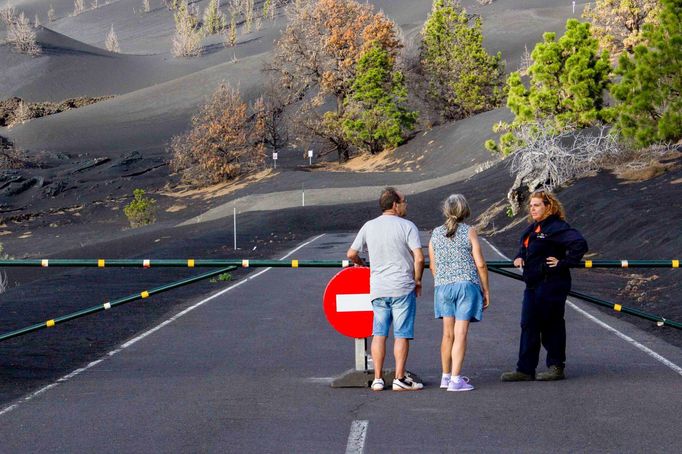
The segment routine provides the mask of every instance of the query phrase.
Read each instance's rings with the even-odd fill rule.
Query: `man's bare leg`
[[[373,336],[371,347],[371,352],[372,358],[374,365],[374,371],[375,379],[381,378],[382,370],[385,357],[386,347],[386,336]]]
[[[394,344],[394,353],[396,364],[396,372],[395,374],[396,378],[403,378],[405,375],[405,366],[409,351],[409,340],[402,338],[396,338]]]

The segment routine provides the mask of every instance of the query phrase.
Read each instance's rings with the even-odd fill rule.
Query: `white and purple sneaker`
[[[442,376],[440,384],[440,389],[447,389],[449,385],[451,378],[450,376]]]
[[[474,386],[469,383],[469,377],[462,376],[458,379],[454,378],[450,380],[447,391],[459,392],[457,391],[469,391],[474,389]]]

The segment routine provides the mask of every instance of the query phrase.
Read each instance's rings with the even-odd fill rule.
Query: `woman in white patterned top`
[[[476,322],[482,320],[482,311],[488,307],[490,302],[487,267],[475,229],[463,222],[470,214],[470,209],[464,196],[460,194],[452,194],[443,203],[444,224],[434,229],[429,245],[430,269],[434,277],[434,317],[443,319],[443,335],[441,345],[442,378],[440,387],[449,391],[468,391],[474,389],[468,378],[461,375],[461,369],[466,349],[467,335],[470,322]]]

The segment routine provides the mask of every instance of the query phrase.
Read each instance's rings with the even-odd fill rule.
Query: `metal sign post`
[[[355,370],[358,371],[369,372],[368,366],[367,345],[367,338],[355,338]]]

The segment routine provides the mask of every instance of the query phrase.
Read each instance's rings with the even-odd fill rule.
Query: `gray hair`
[[[450,238],[456,233],[458,224],[471,215],[470,208],[466,199],[462,194],[452,194],[442,203],[442,211],[445,218],[446,236]]]

